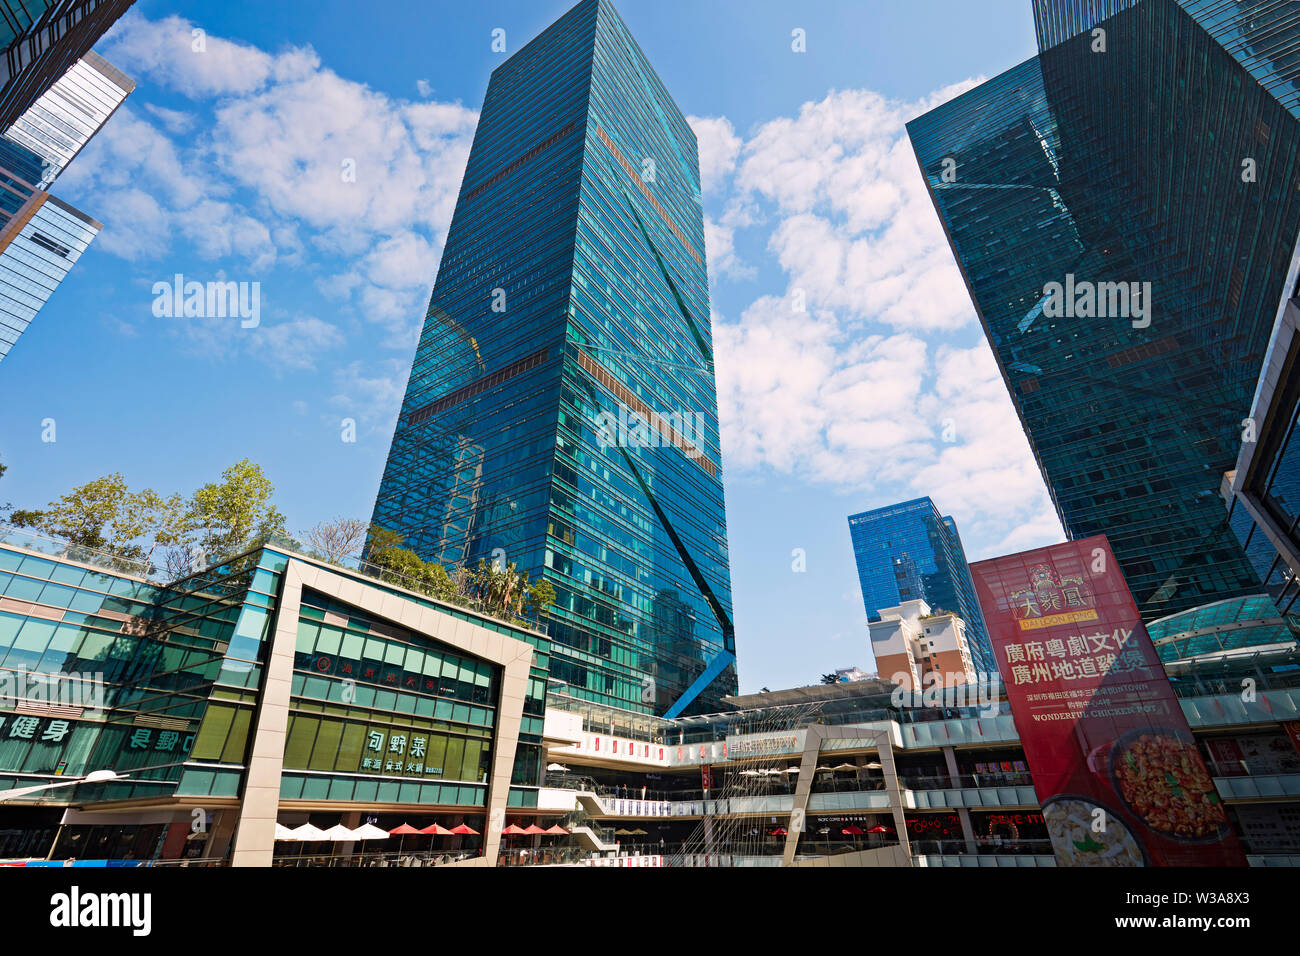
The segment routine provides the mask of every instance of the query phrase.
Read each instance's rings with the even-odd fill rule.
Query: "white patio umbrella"
[[[557,763],[551,763],[545,768],[549,771],[554,771],[565,772],[569,770],[567,766]]]
[[[787,774],[795,773],[796,774],[800,772],[800,768],[796,767],[790,767],[785,770],[786,775]]]
[[[324,831],[322,838],[335,842],[351,842],[359,839],[357,832],[345,826],[340,823]]]
[[[293,831],[277,822],[275,828],[275,835],[274,839],[277,841],[291,841],[299,839],[295,836]]]
[[[388,840],[390,836],[387,831],[372,824],[367,823],[354,831],[356,839],[367,840]]]
[[[293,839],[304,842],[314,842],[329,839],[323,831],[309,823],[306,823],[290,831],[293,835]]]

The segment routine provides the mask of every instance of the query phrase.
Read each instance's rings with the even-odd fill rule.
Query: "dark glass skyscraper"
[[[554,649],[549,672],[575,696],[642,712],[670,713],[716,710],[737,685],[696,137],[610,3],[584,0],[503,63],[492,74],[376,504],[374,521],[400,532],[422,557],[454,565],[501,559],[551,581],[559,596],[548,623]]]
[[[0,0],[0,132],[4,132],[61,77],[67,73],[129,8],[135,0]]]
[[[922,599],[934,610],[942,610],[958,614],[966,623],[966,636],[976,670],[986,673],[997,673],[991,647],[956,524],[950,516],[942,516],[929,496],[849,516],[848,520],[865,609],[869,621],[881,621],[880,609],[896,606],[905,601]]]
[[[1071,539],[1106,533],[1146,621],[1211,601],[1261,591],[1260,581],[1227,524],[1217,485],[1236,457],[1261,361],[1285,289],[1295,281],[1300,213],[1300,136],[1292,81],[1300,15],[1272,16],[1279,4],[1160,0],[1036,0],[1040,55],[907,124],[921,169],[1064,527]],[[1266,48],[1275,65],[1265,69],[1259,50]]]

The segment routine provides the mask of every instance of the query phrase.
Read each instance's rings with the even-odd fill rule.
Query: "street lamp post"
[[[0,803],[4,803],[13,798],[37,792],[82,784],[103,782],[118,779],[122,776],[111,770],[95,770],[83,777],[52,783],[42,784],[0,791]]]

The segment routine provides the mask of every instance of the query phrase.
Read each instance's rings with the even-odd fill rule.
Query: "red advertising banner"
[[[1246,859],[1105,535],[971,564],[976,591],[1059,866],[1245,866]]]

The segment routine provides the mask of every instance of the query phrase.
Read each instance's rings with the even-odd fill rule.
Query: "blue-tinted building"
[[[584,0],[493,71],[376,503],[374,522],[399,532],[421,557],[453,565],[498,559],[550,580],[558,595],[547,626],[555,649],[549,673],[577,697],[645,713],[715,710],[737,684],[697,149],[692,131],[610,2]]]
[[[936,612],[941,610],[956,614],[966,623],[966,636],[976,670],[986,673],[997,673],[991,647],[956,524],[950,516],[942,516],[929,496],[849,516],[848,520],[863,599],[868,621],[881,621],[880,609],[895,607],[906,601],[923,600]]]
[[[151,859],[195,856],[240,865],[273,865],[276,822],[359,825],[363,813],[392,827],[419,814],[447,828],[468,824],[473,838],[444,845],[493,863],[501,833],[488,827],[489,815],[537,807],[542,771],[548,641],[531,628],[440,602],[365,573],[326,564],[277,541],[170,583],[125,560],[0,526],[0,791],[35,788],[30,794],[8,794],[0,809],[0,856]],[[115,780],[77,782],[95,771],[113,771]],[[106,804],[123,812],[106,820]]]
[[[1262,591],[1257,573],[1228,525],[1217,486],[1237,455],[1257,376],[1282,297],[1295,280],[1300,219],[1300,130],[1293,87],[1300,23],[1297,5],[1159,0],[1072,3],[1037,0],[1040,55],[907,124],[930,192],[1062,523],[1071,539],[1106,533],[1146,621],[1210,602]]]
[[[101,229],[100,222],[46,192],[55,179],[105,123],[134,88],[134,82],[93,52],[87,52],[17,118],[0,139],[0,362],[5,357]]]

